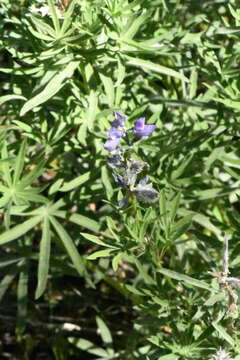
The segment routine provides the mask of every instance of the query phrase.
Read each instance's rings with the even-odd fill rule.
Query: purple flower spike
[[[156,128],[156,125],[145,125],[145,118],[143,117],[141,118],[139,118],[135,123],[133,129],[134,133],[139,137],[147,136],[147,137],[151,135]]]
[[[115,150],[115,149],[117,146],[120,140],[120,138],[111,138],[113,139],[109,139],[105,142],[104,147],[104,149],[110,152],[114,150]]]
[[[121,138],[123,134],[122,135],[122,131],[118,130],[118,129],[114,127],[112,128],[108,131],[108,134],[111,140],[112,139]]]
[[[115,119],[112,124],[114,128],[115,127],[123,127],[125,122],[126,116],[121,114],[121,113],[116,111],[114,112],[115,118]]]

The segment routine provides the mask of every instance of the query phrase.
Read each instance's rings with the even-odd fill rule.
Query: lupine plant
[[[0,359],[103,360],[240,360],[239,300],[240,174],[239,28],[240,24],[239,3],[235,0],[222,1],[170,0],[1,0],[0,5],[0,106],[0,253],[0,321]]]

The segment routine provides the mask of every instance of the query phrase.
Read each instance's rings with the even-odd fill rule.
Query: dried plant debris
[[[238,300],[238,295],[236,291],[236,288],[240,288],[240,279],[233,277],[229,277],[230,272],[229,271],[229,264],[228,243],[228,237],[229,236],[225,235],[224,240],[223,261],[223,268],[222,272],[210,272],[210,274],[218,278],[219,283],[221,290],[225,292],[227,294],[228,298],[228,313],[229,317],[234,318],[237,316],[238,312],[238,308],[237,304]]]

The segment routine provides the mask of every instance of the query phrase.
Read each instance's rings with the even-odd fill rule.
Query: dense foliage
[[[240,177],[240,105],[239,60],[240,11],[236,0],[197,1],[193,0],[40,0],[1,0],[0,5],[0,76],[1,80],[0,99],[1,108],[0,121],[0,209],[1,213],[0,240],[1,359],[98,359],[143,360],[240,359],[240,337],[238,311],[240,214],[239,191]],[[132,131],[129,140],[123,127],[113,123],[117,116],[123,116],[127,131]],[[123,154],[120,173],[110,156]],[[144,201],[144,196],[152,196],[153,201]]]

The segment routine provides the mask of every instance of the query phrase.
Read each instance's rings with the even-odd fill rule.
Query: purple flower
[[[122,131],[118,130],[118,129],[114,127],[112,128],[108,131],[109,138],[112,139],[121,138],[123,134]]]
[[[111,138],[107,140],[104,145],[104,149],[110,152],[114,150],[116,150],[114,149],[118,146],[120,139],[121,138]]]
[[[114,150],[115,150],[124,134],[124,128],[123,128],[126,117],[120,113],[118,112],[114,112],[115,118],[115,119],[112,123],[112,127],[108,132],[108,138],[104,145],[104,149],[105,149],[110,152]]]
[[[145,125],[145,118],[143,117],[136,120],[136,121],[133,128],[134,133],[139,137],[147,136],[147,137],[151,135],[156,128],[156,125]]]
[[[125,122],[126,116],[121,114],[121,113],[116,111],[114,112],[115,118],[115,119],[112,123],[113,127],[119,128],[117,127],[123,127]]]

